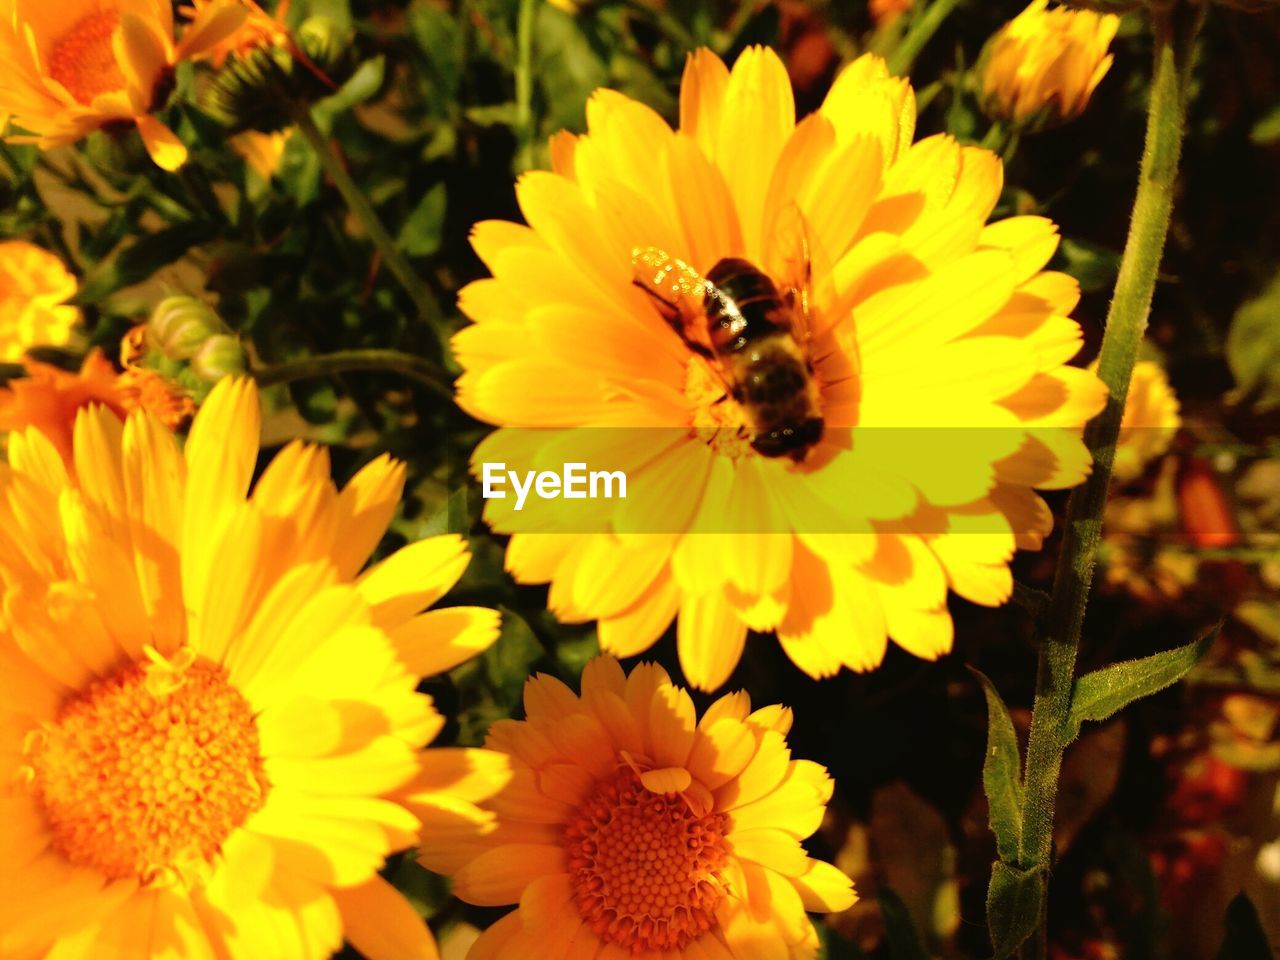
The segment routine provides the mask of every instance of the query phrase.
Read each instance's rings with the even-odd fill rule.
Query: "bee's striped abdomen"
[[[784,322],[785,308],[776,286],[768,276],[747,261],[736,258],[725,258],[716,263],[705,277],[710,287],[706,300],[709,336],[714,350],[719,354],[738,352],[762,338],[788,329]]]

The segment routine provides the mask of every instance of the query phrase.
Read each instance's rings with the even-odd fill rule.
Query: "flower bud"
[[[321,98],[332,93],[350,78],[355,66],[351,31],[343,28],[330,18],[322,16],[311,16],[300,25],[295,36],[296,49],[310,62],[295,63],[292,75],[293,89],[296,94],[309,100]]]
[[[191,359],[210,339],[225,333],[226,329],[217,315],[206,303],[193,296],[171,296],[159,303],[154,310],[148,324],[148,339],[151,346],[169,359],[180,360]]]
[[[263,133],[276,132],[290,124],[290,100],[310,102],[332,94],[349,78],[355,67],[350,34],[327,17],[313,16],[304,21],[292,38],[283,35],[271,42],[229,53],[221,68],[206,82],[199,98],[201,107],[233,131],[253,130]]]
[[[221,334],[210,338],[204,343],[191,360],[190,369],[192,374],[200,380],[210,383],[214,383],[229,375],[245,374],[247,367],[247,361],[244,349],[237,338],[228,334]]]
[[[268,45],[230,54],[221,68],[211,75],[199,95],[199,105],[208,113],[233,131],[253,130],[268,133],[282,129],[290,123],[287,100],[289,72],[293,69],[293,60],[285,45]]]
[[[1063,123],[1081,114],[1095,89],[1114,59],[1107,51],[1120,23],[1118,16],[1064,8],[1047,9],[1047,0],[1034,0],[1020,15],[1003,27],[987,42],[979,62],[982,107],[989,117],[1032,131]]]

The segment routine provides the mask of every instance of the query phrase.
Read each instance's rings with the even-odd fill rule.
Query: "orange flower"
[[[242,23],[236,30],[211,47],[206,54],[214,66],[221,67],[232,53],[246,52],[261,47],[287,42],[290,35],[286,20],[292,0],[280,0],[273,15],[253,0],[239,0],[246,12]],[[194,21],[208,15],[208,11],[222,0],[192,0],[192,6],[179,8],[181,13]]]
[[[638,956],[658,960],[808,960],[817,956],[819,938],[806,912],[842,911],[857,900],[848,877],[831,864],[811,858],[800,843],[819,827],[834,785],[822,765],[793,758],[786,742],[792,711],[776,705],[753,710],[744,691],[723,696],[698,719],[691,697],[656,664],[642,663],[627,676],[615,659],[603,655],[585,666],[580,696],[551,676],[538,675],[525,683],[525,720],[494,723],[486,747],[511,758],[511,785],[482,806],[496,814],[496,828],[486,834],[457,837],[458,816],[425,816],[420,857],[428,867],[454,875],[454,894],[475,905],[519,907],[485,931],[468,953],[470,960],[620,960]]]
[[[0,0],[0,53],[6,66],[0,79],[0,114],[10,113],[13,125],[28,133],[10,138],[16,142],[34,142],[45,148],[80,140],[92,131],[121,122],[135,124],[155,163],[166,170],[178,169],[186,159],[186,147],[152,114],[166,102],[177,63],[203,55],[238,28],[245,18],[245,8],[229,0],[206,4],[179,41],[175,41],[171,0]]]
[[[80,318],[78,309],[65,303],[77,290],[76,280],[56,256],[24,240],[0,241],[0,362],[19,361],[28,349],[35,346],[64,346],[70,341],[73,328]]]
[[[193,402],[155,372],[133,367],[120,374],[100,351],[95,349],[87,355],[78,373],[70,373],[51,365],[32,360],[26,360],[28,376],[11,382],[0,391],[0,431],[15,431],[34,426],[50,439],[68,464],[73,463],[73,432],[78,411],[96,403],[108,408],[123,421],[131,411],[148,410],[171,429],[183,424],[194,412]]]

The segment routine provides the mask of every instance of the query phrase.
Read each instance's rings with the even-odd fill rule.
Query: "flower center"
[[[647,790],[629,767],[600,783],[567,825],[564,834],[574,899],[581,916],[602,941],[614,943],[631,952],[680,950],[715,924],[715,909],[724,895],[724,882],[720,872],[726,861],[725,814],[695,815],[681,796],[656,794]]]
[[[755,454],[750,445],[749,425],[740,405],[727,395],[722,382],[702,357],[694,355],[686,368],[685,395],[693,406],[692,434],[711,447],[713,451],[735,460],[742,456]]]
[[[113,35],[120,21],[119,11],[101,10],[82,18],[54,44],[48,60],[49,75],[58,82],[80,103],[88,105],[100,94],[120,90],[125,87],[125,78],[116,60],[113,45]]]
[[[27,746],[34,793],[51,832],[53,848],[74,865],[97,869],[110,879],[137,878],[145,883],[211,861],[231,832],[263,805],[269,786],[264,773],[257,728],[248,700],[228,683],[222,668],[198,660],[184,665],[131,663],[108,678],[96,681],[64,704],[55,720],[33,735]]]

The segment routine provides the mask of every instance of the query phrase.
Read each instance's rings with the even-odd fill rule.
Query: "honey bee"
[[[726,395],[739,405],[747,423],[745,433],[751,447],[762,456],[776,458],[785,456],[798,463],[823,436],[824,424],[811,358],[808,353],[810,327],[808,281],[811,272],[807,241],[802,241],[801,253],[789,261],[798,276],[781,289],[765,272],[745,259],[732,257],[719,260],[703,277],[685,262],[656,247],[635,248],[632,255],[634,282],[654,300],[661,314],[694,352],[709,360],[725,386]]]

